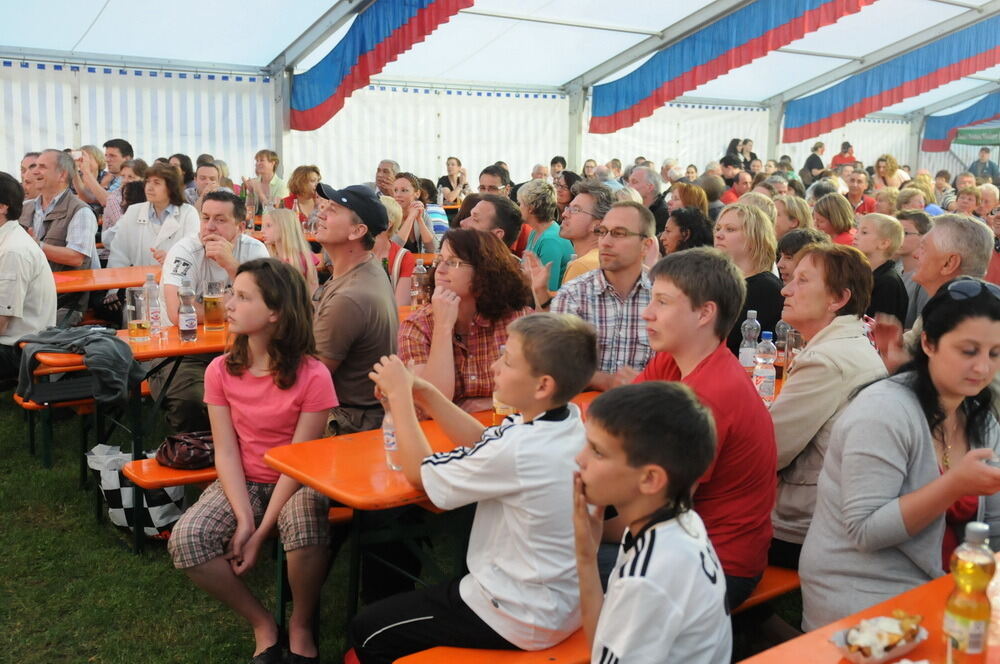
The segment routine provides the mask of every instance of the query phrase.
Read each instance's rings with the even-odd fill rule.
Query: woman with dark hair
[[[894,374],[863,389],[835,422],[819,481],[814,515],[803,545],[799,567],[803,599],[803,629],[812,630],[942,576],[967,521],[987,521],[994,543],[1000,530],[1000,470],[985,463],[1000,452],[1000,427],[993,415],[990,383],[1000,367],[1000,287],[976,279],[960,278],[943,285],[923,309],[923,331],[911,362]]]
[[[556,193],[556,200],[558,211],[556,218],[561,218],[563,211],[573,199],[572,189],[575,184],[583,179],[577,173],[563,169],[554,179],[553,183]]]
[[[393,196],[403,211],[404,218],[397,236],[392,239],[414,253],[432,253],[436,251],[436,239],[430,222],[427,218],[425,206],[427,202],[427,197],[416,176],[407,172],[397,174],[393,187]]]
[[[300,165],[294,169],[288,183],[289,195],[282,199],[284,208],[289,209],[296,213],[299,221],[311,229],[315,224],[318,211],[318,196],[316,192],[316,186],[321,180],[321,173],[316,165]]]
[[[470,216],[472,210],[481,199],[481,196],[477,193],[471,193],[464,198],[457,214],[450,221],[449,225],[451,229],[460,228],[461,221]]]
[[[740,157],[739,153],[742,145],[742,141],[738,138],[732,138],[728,144],[724,156],[732,155],[738,157]]]
[[[183,237],[197,233],[200,226],[200,216],[193,206],[185,202],[180,176],[174,167],[155,164],[146,171],[145,188],[146,202],[129,206],[121,218],[115,225],[111,237],[104,233],[104,242],[109,244],[110,252],[107,267],[119,267],[162,264],[168,250]]]
[[[255,643],[253,662],[319,661],[313,630],[313,618],[328,565],[329,529],[327,521],[329,499],[264,464],[264,453],[275,447],[322,437],[330,408],[339,405],[328,368],[317,358],[312,323],[312,308],[305,281],[295,268],[275,258],[254,259],[239,266],[226,309],[232,343],[229,352],[211,361],[205,372],[205,399],[209,411],[218,477],[175,525],[168,547],[175,567],[184,571],[195,584],[234,610],[252,626]],[[276,528],[284,545],[294,609],[287,627],[289,659],[284,656],[282,638],[271,614],[250,591],[241,576],[255,566],[262,547]]]
[[[468,194],[469,188],[466,169],[462,165],[459,158],[453,156],[447,158],[446,163],[447,173],[437,181],[437,188],[441,193],[443,205],[455,205],[461,203],[464,195]]]
[[[682,207],[672,211],[659,238],[664,255],[698,246],[713,246],[713,228],[711,222],[703,211],[695,207]]]
[[[737,156],[741,159],[743,169],[751,173],[751,163],[756,160],[760,161],[757,156],[753,151],[753,140],[746,138],[740,143]]]
[[[811,244],[796,252],[797,265],[782,292],[785,300],[781,318],[802,335],[806,345],[787,366],[784,385],[770,409],[775,431],[779,475],[776,504],[772,516],[774,532],[769,558],[770,564],[797,569],[801,546],[810,523],[816,500],[816,486],[836,417],[857,389],[886,375],[885,366],[867,337],[862,317],[869,304],[872,287],[871,270],[863,254],[852,246]]]
[[[195,171],[190,157],[182,153],[178,153],[170,156],[169,160],[169,164],[177,168],[181,171],[184,187],[188,189],[193,189],[196,187],[195,182]]]
[[[491,365],[500,355],[507,338],[507,325],[515,319],[531,313],[532,295],[517,260],[503,242],[495,234],[469,229],[452,229],[444,236],[435,274],[435,289],[431,303],[416,310],[399,325],[399,354],[405,363],[412,364],[417,375],[427,380],[458,405],[471,412],[491,408],[494,385]]]

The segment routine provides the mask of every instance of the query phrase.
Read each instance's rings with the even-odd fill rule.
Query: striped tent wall
[[[137,156],[151,162],[154,158],[180,152],[195,157],[204,151],[228,162],[232,179],[253,174],[253,156],[256,151],[273,144],[273,82],[263,77],[44,64],[0,62],[0,105],[9,121],[2,143],[2,161],[4,170],[15,169],[23,152],[51,147],[62,148],[90,144],[100,145],[109,138],[122,137],[132,143]]]
[[[840,149],[841,143],[845,141],[850,142],[854,148],[854,155],[866,166],[873,165],[881,154],[892,154],[900,164],[909,164],[913,172],[920,166],[914,162],[916,145],[910,138],[910,123],[902,120],[884,119],[863,119],[851,122],[839,128],[816,137],[800,142],[779,144],[779,156],[783,154],[789,155],[797,169],[802,167],[816,141],[825,143],[824,163],[829,164],[833,157]]]

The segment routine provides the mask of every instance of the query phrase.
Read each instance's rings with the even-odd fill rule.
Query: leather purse
[[[173,468],[188,470],[201,469],[214,466],[214,445],[211,431],[194,432],[170,435],[163,441],[157,450],[156,459],[159,464]]]

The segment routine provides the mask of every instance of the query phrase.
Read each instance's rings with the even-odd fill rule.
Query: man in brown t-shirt
[[[388,228],[387,212],[381,203],[368,187],[354,185],[338,190],[320,182],[316,187],[319,198],[315,236],[332,261],[332,276],[315,294],[314,330],[319,358],[330,369],[340,405],[332,410],[328,424],[328,434],[335,435],[379,428],[384,413],[381,405],[374,395],[374,385],[368,377],[373,365],[384,355],[395,354],[399,315],[388,275],[371,253],[375,237]]]

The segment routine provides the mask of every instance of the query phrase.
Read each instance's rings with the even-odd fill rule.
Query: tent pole
[[[767,147],[768,151],[764,159],[772,159],[777,160],[778,156],[780,140],[780,134],[784,109],[784,103],[779,100],[768,106],[768,134]]]
[[[273,88],[273,106],[272,149],[282,157],[282,161],[286,163],[284,149],[286,137],[290,129],[290,91],[291,69],[284,66],[282,61],[280,69],[276,70],[272,80]],[[291,176],[288,172],[285,177]]]
[[[926,116],[921,112],[917,112],[912,115],[910,119],[909,148],[909,157],[908,162],[912,165],[911,168],[915,174],[920,167],[920,147],[921,139],[926,120]]]
[[[576,87],[569,90],[568,94],[569,108],[567,144],[567,168],[572,171],[579,169],[582,162],[582,145],[584,126],[585,105],[587,88]]]

